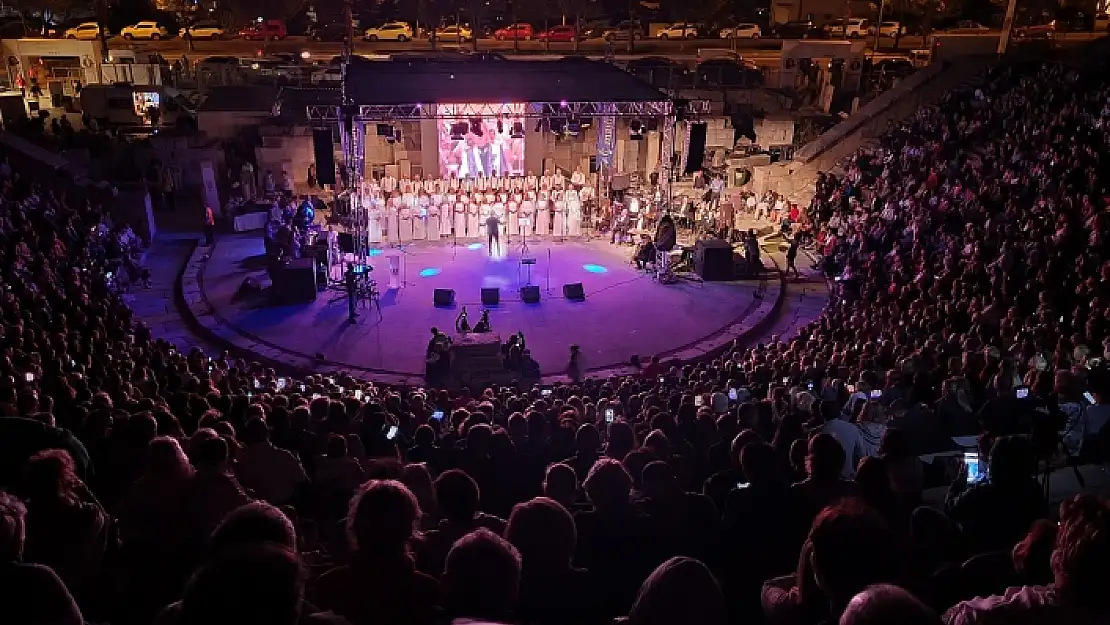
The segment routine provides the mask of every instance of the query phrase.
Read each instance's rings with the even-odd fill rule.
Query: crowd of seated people
[[[811,210],[821,229],[822,266],[835,286],[829,309],[794,339],[729,352],[713,360],[678,366],[650,358],[639,375],[475,392],[378,385],[342,374],[291,377],[231,354],[182,353],[143,326],[109,285],[102,253],[88,235],[103,218],[0,166],[0,251],[6,264],[0,368],[0,570],[5,623],[74,625],[371,623],[436,624],[461,619],[543,625],[602,624],[624,617],[631,625],[1100,623],[1110,620],[1110,505],[1087,494],[1050,508],[1037,478],[1039,463],[1062,453],[1098,460],[1110,390],[1102,359],[1110,342],[1104,293],[1110,277],[1105,228],[1104,120],[1110,117],[1110,84],[1103,73],[1041,63],[1000,67],[977,88],[958,91],[888,134],[881,148],[854,156],[843,177],[822,177]],[[955,435],[978,435],[986,479],[970,482],[962,465],[937,477],[919,456],[952,448]],[[1029,434],[1053,419],[1061,423],[1062,444]],[[949,485],[942,507],[923,505],[927,485]]]

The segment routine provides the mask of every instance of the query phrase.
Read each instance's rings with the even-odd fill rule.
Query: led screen
[[[446,178],[453,174],[460,177],[523,175],[524,163],[524,121],[525,103],[504,105],[438,104],[438,128],[440,175]],[[501,117],[478,118],[470,115],[473,110],[503,110]],[[519,136],[514,138],[514,127]]]

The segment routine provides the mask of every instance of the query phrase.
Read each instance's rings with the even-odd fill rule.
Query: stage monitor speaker
[[[301,258],[290,261],[277,275],[281,281],[275,285],[282,301],[286,303],[310,303],[315,301],[317,297],[317,278],[316,263],[314,258]]]
[[[704,160],[707,135],[707,124],[704,122],[691,123],[690,129],[685,174],[692,174],[701,170]]]
[[[328,128],[314,128],[313,133],[313,144],[317,179],[319,184],[336,184],[335,172],[334,149],[332,138],[332,130]]]
[[[523,302],[529,304],[535,304],[540,302],[540,290],[538,286],[532,285],[527,285],[520,288],[520,296]]]
[[[500,293],[499,288],[481,288],[481,301],[484,306],[497,306],[499,303],[499,295]]]
[[[570,283],[563,285],[563,294],[566,299],[572,301],[584,301],[585,295],[582,283]]]
[[[733,254],[732,246],[726,241],[718,239],[698,240],[695,247],[694,264],[696,273],[705,281],[725,281],[734,279],[732,258]]]
[[[433,300],[434,306],[440,307],[451,306],[454,304],[455,294],[454,290],[450,289],[442,289],[438,288],[434,290]]]

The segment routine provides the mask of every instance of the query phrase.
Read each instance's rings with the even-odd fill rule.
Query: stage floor
[[[612,246],[607,241],[529,242],[530,256],[537,258],[530,281],[541,288],[540,304],[525,304],[519,298],[519,287],[527,282],[527,267],[520,266],[520,244],[512,245],[506,258],[490,258],[484,244],[470,242],[460,245],[419,243],[405,248],[404,287],[389,291],[388,260],[380,254],[370,258],[381,293],[382,316],[360,305],[360,317],[355,325],[347,323],[347,302],[339,291],[321,292],[314,304],[278,305],[268,295],[240,295],[236,293],[247,276],[265,278],[262,237],[255,234],[223,237],[218,242],[200,276],[202,294],[220,323],[254,342],[308,359],[322,353],[330,364],[373,372],[421,376],[424,370],[424,354],[431,326],[453,335],[456,315],[466,305],[471,325],[477,322],[481,309],[480,288],[500,288],[501,303],[489,312],[493,331],[504,337],[521,330],[544,375],[561,373],[566,367],[569,344],[579,344],[586,369],[597,369],[625,364],[634,353],[643,358],[677,352],[720,333],[752,311],[756,280],[721,283],[680,282],[663,286],[629,263],[633,248]],[[441,309],[433,306],[433,289],[455,289],[456,306]],[[565,300],[562,285],[581,281],[587,298],[582,303]]]

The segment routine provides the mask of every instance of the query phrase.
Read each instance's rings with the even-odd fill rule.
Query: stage
[[[632,248],[612,246],[607,241],[529,242],[530,255],[538,261],[532,268],[531,283],[541,288],[539,304],[522,303],[518,289],[528,281],[527,266],[520,266],[520,242],[513,242],[505,258],[491,258],[482,242],[416,243],[405,248],[402,258],[402,288],[389,290],[388,263],[383,250],[372,250],[370,259],[381,294],[381,314],[360,304],[357,324],[348,324],[346,299],[340,291],[322,291],[314,304],[276,305],[271,293],[240,295],[239,288],[248,276],[267,282],[261,235],[222,236],[197,276],[202,296],[219,324],[261,349],[303,359],[322,354],[331,365],[372,373],[421,376],[431,326],[453,335],[456,316],[465,305],[473,325],[482,311],[480,288],[499,288],[501,302],[489,311],[493,331],[505,338],[518,331],[524,332],[528,346],[546,376],[564,371],[570,344],[579,344],[587,371],[622,365],[635,353],[644,359],[654,354],[672,355],[693,349],[711,339],[730,341],[738,324],[751,316],[761,302],[756,296],[758,281],[660,284],[630,264]],[[455,289],[455,306],[439,308],[432,306],[435,288]],[[562,285],[581,281],[586,299],[577,303],[563,298]]]

